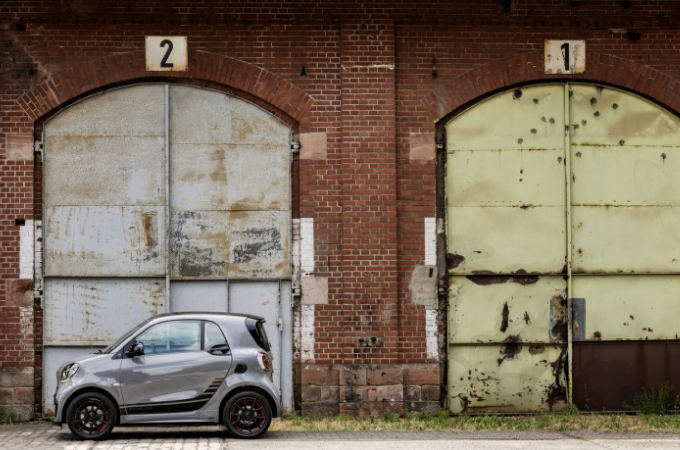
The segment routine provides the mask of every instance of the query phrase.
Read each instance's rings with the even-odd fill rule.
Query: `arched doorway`
[[[284,407],[292,408],[291,277],[291,129],[272,114],[239,98],[211,90],[182,85],[142,84],[102,92],[76,103],[47,121],[44,127],[43,239],[44,343],[43,403],[45,412],[52,410],[56,368],[68,359],[95,351],[149,316],[165,312],[210,311],[249,313],[265,317],[273,346],[276,383],[281,388]]]
[[[619,410],[643,387],[669,381],[680,388],[679,343],[675,318],[680,308],[680,178],[680,122],[674,115],[647,100],[610,87],[572,83],[533,85],[499,93],[472,107],[445,123],[447,152],[445,192],[449,295],[448,322],[448,400],[452,412],[518,412],[560,410],[571,396],[580,409]]]

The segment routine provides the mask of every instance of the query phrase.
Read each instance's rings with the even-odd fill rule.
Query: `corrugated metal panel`
[[[449,343],[462,344],[489,343],[499,343],[510,337],[518,342],[531,343],[543,343],[566,342],[567,325],[566,296],[566,282],[560,277],[516,276],[498,276],[485,276],[452,277],[449,289]]]
[[[199,279],[276,279],[289,278],[291,269],[290,254],[290,235],[286,233],[290,226],[291,220],[290,211],[203,211],[201,212],[182,212],[173,215],[172,246],[173,255],[172,266],[173,278]]]
[[[163,207],[145,206],[64,206],[58,207],[46,208],[45,220],[44,273],[46,277],[57,276],[112,276],[116,277],[135,276],[163,276],[165,272],[165,224]]]
[[[575,276],[573,282],[573,289],[576,296],[585,299],[585,339],[593,341],[608,340],[655,340],[678,339],[680,334],[677,319],[680,315],[680,276],[641,276]]]
[[[643,389],[656,388],[665,382],[670,384],[676,392],[680,392],[680,341],[667,342],[639,341],[637,342],[608,342],[598,343],[592,342],[574,343],[573,350],[574,372],[576,376],[573,388],[574,402],[579,409],[587,411],[618,410],[631,410],[625,405],[631,405],[636,395]]]
[[[449,346],[449,366],[448,370],[449,408],[455,413],[518,412],[559,411],[566,405],[566,346],[546,345],[541,344],[529,345],[514,340],[509,337],[506,342],[497,345]]]
[[[44,318],[44,332],[43,341],[45,345],[73,346],[107,345],[120,336],[123,332],[147,318],[165,311],[165,283],[163,279],[46,279],[44,288],[45,296],[48,300],[45,305]]]

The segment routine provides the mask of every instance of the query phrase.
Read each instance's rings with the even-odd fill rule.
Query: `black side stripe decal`
[[[190,399],[174,401],[145,403],[127,405],[121,409],[121,415],[146,414],[183,412],[195,411],[203,407],[214,395],[222,383],[223,379],[215,379],[201,395]]]

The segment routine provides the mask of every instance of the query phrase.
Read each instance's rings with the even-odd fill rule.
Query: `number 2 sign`
[[[585,72],[586,59],[585,50],[585,40],[545,40],[545,74],[576,74]]]
[[[187,37],[167,36],[146,36],[146,71],[186,71],[188,67]]]

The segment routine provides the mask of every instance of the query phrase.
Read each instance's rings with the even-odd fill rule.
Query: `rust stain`
[[[593,333],[593,339],[596,340],[601,340],[602,338],[601,332],[597,331]]]
[[[466,261],[465,257],[464,256],[453,253],[447,253],[446,258],[447,256],[447,264],[449,268],[455,268]]]
[[[148,247],[152,247],[154,243],[153,234],[153,224],[154,214],[150,213],[142,213],[142,219],[145,236],[145,242]]]
[[[567,302],[565,297],[561,295],[554,295],[550,301],[550,340],[553,342],[566,342],[568,333],[567,329],[568,325],[567,310]]]
[[[498,365],[499,366],[506,360],[512,360],[520,353],[522,349],[521,338],[517,335],[512,335],[505,338],[501,347],[500,352],[502,357],[497,359]]]
[[[528,350],[531,355],[537,355],[541,354],[545,352],[545,347],[540,345],[531,345],[533,346],[529,346]]]
[[[489,272],[479,271],[474,273],[476,275],[468,275],[466,278],[478,285],[485,286],[495,284],[502,284],[511,281],[523,285],[529,285],[534,284],[538,281],[539,277],[538,275],[528,275],[526,271],[522,269],[515,272],[515,275],[500,275]]]
[[[502,314],[502,321],[500,329],[501,332],[506,332],[507,328],[508,328],[509,314],[509,309],[508,304],[509,303],[505,302],[503,307]]]
[[[564,370],[566,359],[566,354],[567,348],[563,347],[557,359],[550,364],[552,370],[554,381],[547,389],[547,402],[550,409],[552,412],[554,405],[558,402],[567,402],[567,392],[566,387],[562,382],[562,373]]]

